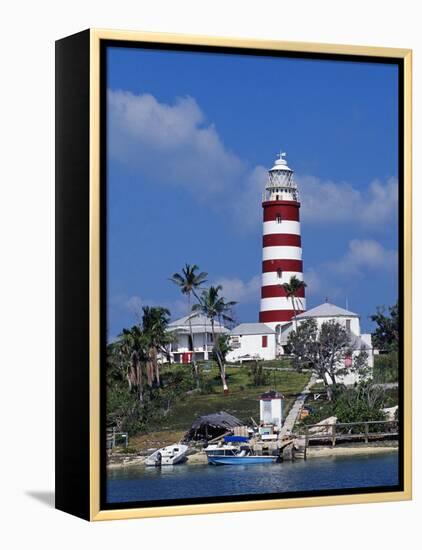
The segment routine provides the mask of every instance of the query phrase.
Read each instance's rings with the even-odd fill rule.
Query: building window
[[[283,270],[279,269],[277,271],[277,277],[278,279],[282,279],[282,271]]]
[[[350,332],[351,330],[351,321],[352,320],[348,319],[346,321],[346,330]]]
[[[262,347],[265,348],[267,347],[268,343],[267,339],[268,339],[267,335],[263,335],[262,338]]]
[[[276,216],[276,221],[279,225],[280,224],[282,220],[281,216],[282,215],[278,213]]]

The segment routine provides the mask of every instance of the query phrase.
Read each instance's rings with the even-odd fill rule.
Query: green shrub
[[[393,351],[387,354],[375,355],[374,358],[373,381],[377,383],[391,383],[398,382],[398,355],[397,351]]]
[[[382,389],[368,383],[362,383],[352,388],[341,386],[337,387],[334,391],[332,401],[315,404],[315,408],[308,417],[304,419],[303,423],[308,425],[317,423],[331,416],[336,416],[339,423],[352,423],[372,421],[381,421],[385,420],[385,415],[381,409],[384,408],[389,400],[388,394]],[[363,426],[355,426],[354,431],[363,431]],[[309,407],[313,409],[312,403],[309,403]],[[376,426],[372,428],[376,430]]]
[[[211,376],[202,372],[200,376],[200,392],[202,395],[206,395],[214,393],[215,384],[214,377]]]
[[[263,368],[263,364],[257,361],[253,361],[250,366],[248,374],[251,385],[256,387],[258,386],[262,386],[268,383],[270,376],[270,371]]]
[[[106,404],[107,402],[107,425],[116,427],[120,431],[124,431],[132,435],[139,432],[149,430],[159,425],[176,402],[184,401],[187,392],[196,386],[190,365],[183,365],[176,368],[163,369],[162,376],[162,387],[144,388],[143,399],[141,403],[137,390],[130,390],[126,380],[114,380],[110,378],[108,382]]]

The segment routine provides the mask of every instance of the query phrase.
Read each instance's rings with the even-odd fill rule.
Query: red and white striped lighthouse
[[[296,276],[299,280],[303,280],[303,273],[300,219],[299,215],[300,205],[297,186],[294,181],[293,172],[288,166],[285,158],[285,153],[280,153],[274,165],[269,171],[269,175],[263,197],[263,253],[261,299],[259,320],[278,332],[282,325],[291,320],[294,315],[294,311],[291,299],[286,297],[286,293],[282,285],[289,282],[292,276]],[[306,310],[304,289],[300,289],[295,300],[296,314]]]

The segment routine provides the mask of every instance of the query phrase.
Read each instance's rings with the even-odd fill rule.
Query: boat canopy
[[[234,436],[225,436],[224,439],[225,442],[248,442],[249,440],[249,438],[244,436],[238,436],[232,435]]]

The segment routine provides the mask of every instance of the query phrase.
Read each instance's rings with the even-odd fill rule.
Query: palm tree
[[[181,273],[174,273],[170,279],[174,283],[179,287],[182,293],[187,296],[189,317],[188,318],[191,345],[192,349],[192,362],[194,369],[197,387],[199,387],[199,379],[194,348],[193,335],[191,319],[191,314],[192,308],[191,306],[192,294],[198,299],[196,292],[206,281],[208,273],[204,272],[196,273],[199,269],[196,264],[191,265],[186,264]]]
[[[295,330],[297,330],[296,307],[296,301],[298,292],[302,289],[306,288],[307,285],[304,281],[300,280],[294,275],[290,279],[289,283],[285,283],[281,285],[284,290],[286,294],[286,297],[291,299],[294,313],[295,325]]]
[[[143,332],[139,326],[134,326],[130,329],[124,329],[120,335],[116,344],[115,349],[119,357],[119,361],[123,368],[130,390],[134,387],[137,389],[140,402],[143,402],[143,379],[142,366],[145,356],[145,349],[146,341]]]
[[[199,299],[199,303],[193,305],[192,310],[194,312],[200,312],[210,319],[213,338],[214,349],[218,364],[224,392],[228,393],[228,388],[226,380],[225,367],[219,347],[219,341],[215,333],[215,320],[219,318],[227,322],[231,322],[232,318],[230,314],[232,307],[237,303],[233,301],[227,302],[225,300],[219,293],[222,289],[221,285],[203,290]]]
[[[142,324],[143,332],[147,342],[148,353],[147,360],[147,377],[149,386],[152,386],[154,375],[156,380],[157,386],[160,386],[160,376],[158,358],[158,354],[165,351],[166,344],[170,342],[171,338],[166,329],[169,321],[170,313],[168,309],[161,307],[155,307],[143,306]]]

